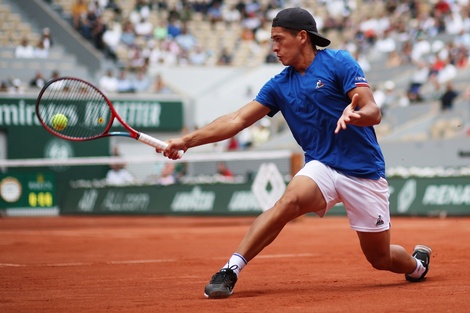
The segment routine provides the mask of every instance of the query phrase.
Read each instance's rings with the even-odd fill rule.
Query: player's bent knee
[[[369,261],[370,263],[374,269],[381,270],[389,270],[391,267],[391,263],[389,259],[387,258],[378,258],[370,260]]]

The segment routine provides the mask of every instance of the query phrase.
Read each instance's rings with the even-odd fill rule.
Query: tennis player
[[[283,195],[274,206],[257,217],[235,252],[205,287],[204,294],[206,298],[225,298],[231,295],[241,270],[256,256],[275,239],[286,224],[299,216],[313,211],[322,218],[338,201],[344,204],[351,228],[357,232],[361,248],[366,258],[375,269],[405,274],[407,280],[413,282],[423,281],[428,271],[431,249],[424,245],[416,245],[411,256],[403,247],[390,243],[390,220],[388,184],[385,175],[385,163],[373,126],[381,122],[381,114],[362,69],[347,51],[316,48],[329,46],[330,40],[318,33],[315,20],[309,12],[301,8],[288,8],[279,12],[272,22],[271,36],[273,41],[273,51],[286,67],[262,87],[255,99],[235,112],[220,117],[204,127],[176,139],[168,140],[169,145],[162,153],[171,159],[179,159],[178,151],[201,145],[228,139],[267,115],[271,117],[281,111],[296,140],[305,153],[305,165],[292,179]]]

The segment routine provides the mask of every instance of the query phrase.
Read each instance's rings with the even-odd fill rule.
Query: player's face
[[[286,66],[293,65],[298,56],[299,52],[299,40],[298,36],[293,36],[290,31],[282,27],[273,27],[271,30],[271,36],[273,43],[272,51],[276,54],[279,60],[282,64]]]

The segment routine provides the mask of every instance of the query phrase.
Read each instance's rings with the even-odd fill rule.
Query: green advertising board
[[[222,184],[192,185],[147,186],[110,187],[94,188],[81,188],[69,189],[61,206],[61,214],[97,214],[101,215],[120,214],[131,214],[146,215],[150,214],[161,215],[249,215],[258,214],[263,211],[251,189],[251,184]]]
[[[252,183],[232,184],[222,183],[216,184],[153,186],[103,187],[99,188],[69,188],[61,206],[61,214],[147,214],[180,215],[257,215],[263,210]],[[390,198],[390,211],[392,215],[415,216],[470,216],[470,177],[450,177],[446,178],[389,178]],[[332,208],[328,215],[345,215],[344,207],[340,204]],[[266,192],[261,187],[261,193],[265,192],[274,201],[279,198],[279,193],[272,195]]]
[[[183,126],[183,104],[181,100],[167,101],[139,99],[111,99],[116,110],[122,119],[134,128],[144,131],[160,131],[164,132],[173,131],[180,131]],[[5,128],[18,126],[23,127],[39,127],[40,123],[35,114],[35,108],[36,98],[11,98],[0,98],[0,128]],[[119,127],[116,123],[113,127]]]
[[[56,203],[56,198],[55,177],[53,173],[38,172],[36,173],[0,174],[0,208],[4,210],[24,210],[24,214],[27,215],[29,210],[34,211],[40,210],[45,211],[49,209],[52,213],[57,214],[58,210]]]
[[[74,157],[110,156],[110,139],[106,138],[83,142],[67,141],[53,136],[44,129],[36,117],[35,108],[36,98],[5,97],[0,99],[0,132],[6,136],[6,147],[0,147],[6,150],[6,158],[10,160],[25,159],[65,159]],[[170,101],[119,99],[115,99],[116,108],[125,120],[134,127],[143,131],[180,131],[183,124],[183,105],[181,100]],[[79,166],[67,167],[63,166],[47,167],[20,167],[4,169],[4,173],[15,175],[22,173],[34,175],[38,172],[50,172],[55,176],[56,184],[56,198],[59,203],[70,181],[80,179],[88,180],[104,178],[109,167],[101,165],[102,166]]]
[[[417,178],[411,177],[406,179],[400,178],[389,178],[391,213],[395,215],[439,216],[446,215],[458,215],[465,216],[470,215],[470,177],[449,177]]]

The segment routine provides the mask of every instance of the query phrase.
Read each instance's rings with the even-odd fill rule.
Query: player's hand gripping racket
[[[111,102],[99,89],[90,83],[78,78],[68,77],[62,77],[50,81],[43,87],[38,96],[36,104],[36,113],[39,120],[45,129],[54,135],[67,140],[78,141],[86,141],[111,136],[122,136],[132,138],[158,149],[165,149],[168,145],[167,143],[141,132],[136,131],[125,122],[121,118],[116,111]],[[122,132],[110,131],[115,118],[128,132]],[[183,151],[178,151],[179,157],[183,156]]]

